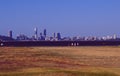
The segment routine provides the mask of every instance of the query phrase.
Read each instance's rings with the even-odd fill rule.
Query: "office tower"
[[[56,38],[56,35],[57,34],[53,33],[53,38]]]
[[[116,39],[117,37],[117,35],[115,33],[113,36],[113,39]]]
[[[37,36],[38,30],[37,28],[34,28],[34,36],[37,41],[38,38],[38,34]]]
[[[42,40],[42,33],[40,33],[40,40]]]
[[[59,33],[57,33],[57,37],[59,41],[61,38],[61,34]]]
[[[45,38],[47,33],[46,29],[44,29],[44,30],[44,34],[43,32],[44,36]]]
[[[8,37],[12,38],[12,30],[10,30],[8,34]]]
[[[45,40],[45,38],[41,32],[40,35],[39,39],[41,40]]]

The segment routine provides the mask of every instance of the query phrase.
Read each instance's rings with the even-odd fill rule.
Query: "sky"
[[[103,36],[117,34],[119,37],[120,35],[120,0],[0,0],[0,35],[8,35],[8,31],[11,30],[13,31],[14,38],[15,37],[19,34],[24,34],[29,36],[30,38],[33,34],[34,36],[34,28],[37,27],[39,32],[43,32],[43,29],[47,29],[47,34],[50,36],[52,36],[54,32],[60,32],[62,36]]]

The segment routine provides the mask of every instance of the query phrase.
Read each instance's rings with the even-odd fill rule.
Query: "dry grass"
[[[0,47],[0,76],[57,76],[55,75],[60,76],[115,76],[120,75],[120,47],[118,46],[114,46],[108,47],[110,46],[106,46],[104,47]]]

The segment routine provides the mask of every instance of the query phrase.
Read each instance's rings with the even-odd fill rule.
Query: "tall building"
[[[47,33],[46,29],[44,29],[44,34],[43,32],[44,36],[45,38],[47,34]]]
[[[56,33],[53,33],[53,38],[56,38]]]
[[[11,29],[8,33],[8,37],[12,38],[12,31]]]
[[[37,41],[38,38],[38,29],[36,28],[34,28],[34,36]]]
[[[113,36],[113,39],[116,39],[117,37],[117,35],[115,33]]]
[[[42,40],[43,37],[41,32],[40,35],[39,40]]]
[[[61,34],[59,33],[57,33],[57,37],[59,41],[61,38]]]

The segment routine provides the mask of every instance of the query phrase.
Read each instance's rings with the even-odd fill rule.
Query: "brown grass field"
[[[120,76],[120,46],[98,46],[100,47],[95,46],[87,47],[89,46],[82,47],[82,46],[80,47],[0,47],[0,76]]]

